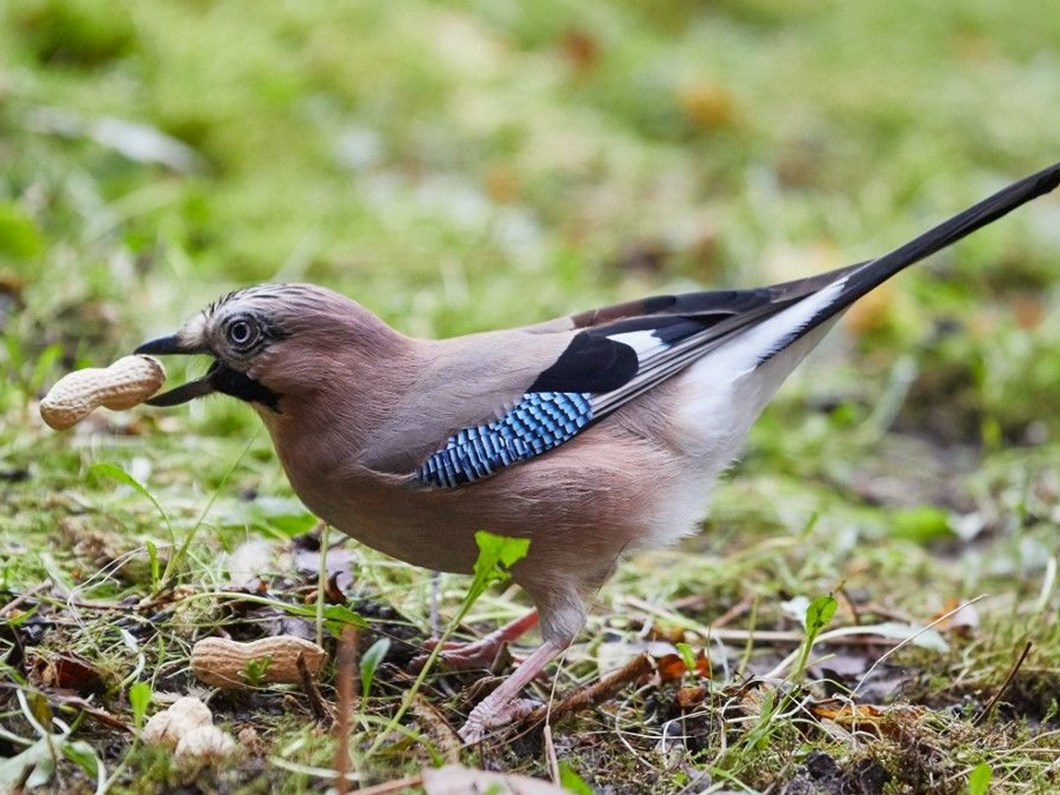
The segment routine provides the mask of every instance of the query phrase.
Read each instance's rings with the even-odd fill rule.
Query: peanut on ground
[[[315,643],[296,636],[287,635],[267,638],[248,643],[221,638],[205,638],[194,645],[191,655],[191,668],[196,677],[204,684],[225,689],[236,689],[250,687],[247,675],[251,672],[250,664],[254,663],[255,679],[262,684],[275,683],[298,683],[302,681],[297,658],[302,657],[308,671],[313,677],[319,673],[326,656],[324,650]]]

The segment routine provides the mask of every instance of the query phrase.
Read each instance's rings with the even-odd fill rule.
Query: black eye
[[[257,339],[259,334],[257,325],[248,319],[235,319],[226,328],[226,337],[228,342],[233,346],[240,349],[246,348],[252,345]]]

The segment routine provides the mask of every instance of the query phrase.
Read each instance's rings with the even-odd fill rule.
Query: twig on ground
[[[550,723],[546,723],[543,728],[543,735],[544,747],[550,778],[555,785],[559,786],[561,782],[561,776],[559,766],[558,758],[553,740]]]
[[[23,603],[35,595],[40,591],[51,585],[50,581],[42,581],[25,590],[17,596],[10,602],[0,608],[0,618],[5,617]]]
[[[296,663],[301,679],[302,686],[309,700],[311,712],[318,723],[327,724],[333,720],[333,716],[327,704],[323,698],[311,672],[308,667],[303,653],[299,653]]]
[[[533,710],[526,718],[526,722],[535,724],[546,719],[555,721],[572,713],[593,707],[610,699],[629,683],[636,682],[653,671],[653,662],[646,653],[642,653],[621,668],[600,678],[595,682],[573,691],[554,705],[544,705]]]
[[[851,623],[855,625],[863,624],[860,610],[856,603],[850,596],[845,587],[842,583],[835,590],[835,594],[849,611],[851,615]]]
[[[349,765],[349,750],[350,718],[353,708],[357,642],[358,634],[355,627],[347,626],[343,629],[338,645],[336,665],[336,684],[338,696],[336,729],[336,740],[333,766],[336,772],[334,785],[338,795],[344,795],[347,791],[347,773]]]
[[[972,720],[972,726],[977,727],[981,725],[994,709],[1002,696],[1007,690],[1026,659],[1033,645],[1029,639],[1025,644],[1021,653],[998,690],[977,716]]]
[[[55,693],[48,693],[48,700],[58,705],[71,707],[82,711],[102,724],[131,733],[135,733],[133,727],[121,718],[101,708],[88,703],[85,699],[79,696],[67,696]]]
[[[709,626],[713,630],[720,629],[745,614],[750,610],[754,600],[752,596],[745,597],[726,611],[720,616],[712,621]]]

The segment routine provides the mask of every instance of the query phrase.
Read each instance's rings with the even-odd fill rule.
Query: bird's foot
[[[508,648],[508,639],[495,632],[477,641],[471,642],[460,642],[450,641],[442,644],[438,658],[446,669],[453,670],[487,669],[492,671],[497,669]],[[424,666],[437,645],[437,640],[429,640],[424,645],[426,652],[415,657],[409,662],[409,668],[416,673]]]
[[[545,641],[491,693],[472,710],[465,724],[458,733],[466,743],[472,743],[482,739],[486,731],[526,717],[532,710],[535,703],[518,697],[523,687],[530,683],[544,668],[553,659],[564,649],[567,643],[558,643],[551,641]]]
[[[477,641],[468,643],[458,642],[445,642],[439,655],[445,667],[455,670],[484,669],[495,670],[509,643],[519,638],[538,623],[538,613],[536,609],[520,617]],[[414,658],[409,665],[410,669],[417,673],[423,667],[438,642],[433,640],[424,644],[427,652]]]
[[[527,717],[540,706],[540,702],[529,698],[511,700],[506,703],[494,704],[488,696],[473,709],[464,725],[457,733],[467,745],[481,741],[487,732],[510,723],[521,721]]]

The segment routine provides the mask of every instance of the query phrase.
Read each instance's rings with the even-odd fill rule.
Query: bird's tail
[[[975,231],[995,221],[1024,204],[1057,188],[1060,183],[1060,161],[1007,187],[888,253],[850,269],[845,269],[842,275],[820,292],[828,294],[828,300],[822,302],[820,294],[810,296],[801,302],[816,304],[800,326],[788,339],[777,345],[768,358],[833,318],[870,291],[905,268],[949,246]]]
[[[732,374],[736,397],[731,403],[737,407],[737,418],[728,420],[735,429],[745,430],[794,368],[820,341],[841,313],[855,301],[903,269],[942,249],[1027,202],[1056,188],[1060,183],[1060,162],[1015,183],[894,250],[873,260],[772,288],[780,293],[790,292],[804,296],[786,303],[779,311],[739,330],[691,367],[686,381],[687,387],[696,398],[691,400],[687,428],[710,427],[716,420],[708,397],[714,393],[719,371]]]

